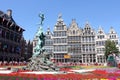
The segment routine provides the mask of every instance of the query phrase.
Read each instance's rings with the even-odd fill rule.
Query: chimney
[[[10,9],[8,9],[7,12],[8,17],[12,17],[12,10]]]

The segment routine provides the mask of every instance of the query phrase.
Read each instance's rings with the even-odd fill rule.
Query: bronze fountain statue
[[[31,58],[30,57],[30,62],[28,64],[25,69],[28,70],[32,70],[36,71],[47,70],[51,71],[52,69],[52,71],[55,70],[59,70],[59,68],[57,68],[55,64],[51,61],[49,60],[48,55],[49,53],[46,52],[44,47],[45,43],[45,35],[44,35],[42,27],[43,27],[43,22],[45,18],[44,19],[44,14],[39,14],[39,16],[41,20],[39,26],[39,28],[35,36],[36,36],[37,40],[38,38],[36,46],[32,49],[34,49],[34,52]]]

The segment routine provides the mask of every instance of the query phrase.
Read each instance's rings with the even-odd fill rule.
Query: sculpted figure
[[[38,39],[36,47],[34,49],[35,53],[34,51],[33,56],[37,56],[42,53],[44,52],[44,48],[43,47],[45,43],[45,35],[43,33],[42,27],[44,19],[44,14],[41,14],[40,12],[39,16],[41,20],[39,26],[40,24],[40,26],[36,34],[36,36]]]
[[[39,16],[41,19],[40,25],[43,25],[43,22],[45,18],[44,19],[44,14],[41,14],[40,12]]]

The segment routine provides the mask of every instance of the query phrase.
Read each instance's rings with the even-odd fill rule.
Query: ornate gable
[[[109,32],[108,37],[111,39],[117,39],[118,37],[118,35],[113,28],[114,27],[111,27]]]
[[[75,19],[73,19],[71,24],[70,25],[69,29],[68,30],[68,35],[71,36],[77,36],[81,34],[81,30],[79,29],[78,24],[77,24]]]
[[[83,30],[83,35],[94,35],[95,33],[93,29],[91,29],[90,24],[87,22],[89,21],[87,21]]]
[[[116,34],[115,29],[114,31],[113,27],[111,27],[109,33],[112,34]]]
[[[103,29],[101,28],[103,27],[99,27],[98,31],[97,32],[98,35],[105,34]]]
[[[47,28],[46,36],[47,35],[51,35],[53,33],[50,32],[50,28]]]
[[[85,25],[85,28],[83,29],[87,30],[91,29],[89,22],[87,21]]]
[[[50,28],[47,28],[47,30],[45,36],[46,39],[51,39],[52,35],[51,30],[50,32]]]
[[[103,40],[107,38],[107,36],[101,26],[100,25],[97,31],[96,38],[98,40],[102,40],[103,38]]]
[[[58,17],[56,25],[55,23],[54,31],[56,31],[59,30],[57,31],[62,30],[67,30],[67,28],[62,18],[62,14],[59,14]]]

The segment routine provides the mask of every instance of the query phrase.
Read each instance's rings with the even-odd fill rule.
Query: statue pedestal
[[[45,71],[43,70],[47,71],[45,70],[52,71],[59,71],[59,67],[58,69],[57,67],[53,62],[48,59],[47,58],[46,56],[48,55],[42,54],[39,55],[35,57],[33,57],[29,60],[31,60],[31,62],[29,62],[26,68],[26,70],[39,71]]]

